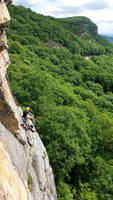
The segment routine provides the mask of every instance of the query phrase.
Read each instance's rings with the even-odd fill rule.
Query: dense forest
[[[31,107],[32,111],[35,115],[37,129],[47,149],[52,167],[54,172],[58,196],[58,200],[113,200],[113,44],[102,37],[98,35],[98,27],[86,17],[75,17],[62,19],[58,19],[48,16],[43,16],[21,6],[15,6],[11,5],[9,8],[12,20],[6,28],[8,39],[11,62],[8,72],[11,87],[14,95],[22,107],[27,106]]]

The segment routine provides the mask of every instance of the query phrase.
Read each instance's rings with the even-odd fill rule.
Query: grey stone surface
[[[49,164],[48,156],[45,148],[37,132],[26,131],[25,132],[21,126],[20,132],[22,129],[22,133],[26,135],[23,136],[26,137],[26,143],[27,144],[23,145],[19,142],[17,138],[15,138],[0,122],[0,140],[4,145],[6,149],[10,156],[12,162],[22,180],[24,181],[27,188],[28,188],[28,178],[29,174],[32,179],[32,190],[31,194],[30,194],[33,200],[55,200],[57,199],[54,181],[53,173],[51,168]],[[29,140],[32,140],[32,146],[29,141]]]
[[[55,187],[54,178],[52,170],[49,164],[48,156],[45,148],[38,134],[34,128],[34,132],[29,130],[25,131],[21,124],[22,112],[21,108],[16,105],[11,93],[9,85],[6,78],[6,71],[8,67],[10,62],[8,54],[6,49],[1,45],[0,48],[0,142],[4,145],[0,147],[5,148],[3,152],[7,152],[6,159],[10,161],[9,165],[14,173],[16,174],[17,180],[17,185],[20,184],[21,192],[20,198],[16,199],[14,198],[10,200],[22,200],[56,200],[57,198]],[[10,2],[10,0],[5,0],[7,1],[2,0],[0,3],[0,26],[0,38],[3,43],[7,49],[7,41],[5,35],[4,36],[3,24],[10,20],[10,17],[7,8],[5,4]],[[1,181],[0,194],[1,200],[4,198],[4,190],[1,189],[4,184],[4,182],[2,186],[2,179]],[[8,171],[8,165],[2,157],[0,165],[2,165],[2,160],[4,161],[5,170]],[[9,184],[9,179],[7,174],[5,180],[5,184]],[[12,190],[12,194],[15,196],[13,193],[16,189],[13,184]],[[11,195],[10,191],[8,195]]]
[[[17,169],[18,171],[22,176],[22,177],[26,178],[26,172],[25,168],[26,162],[26,158],[23,147],[13,135],[1,124],[1,121],[0,124],[0,140],[5,146],[7,151],[8,151],[13,164]]]

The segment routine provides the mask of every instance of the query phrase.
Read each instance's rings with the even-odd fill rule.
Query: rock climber
[[[23,118],[22,123],[21,121],[21,125],[24,126],[22,127],[26,129],[24,130],[26,130],[30,129],[28,127],[27,120]]]
[[[21,123],[23,127],[27,130],[28,130],[27,117],[28,113],[29,115],[30,109],[29,107],[26,107],[23,112],[22,119],[22,123]]]
[[[30,129],[33,133],[34,131],[34,126],[32,121],[29,117],[27,120],[27,125],[29,130]]]
[[[22,126],[27,130],[31,130],[33,133],[35,131],[34,126],[34,120],[33,116],[30,112],[30,108],[28,107],[27,106],[23,112],[22,119]]]
[[[22,118],[27,119],[27,115],[29,114],[30,110],[29,106],[28,108],[27,106],[23,112],[23,114]]]

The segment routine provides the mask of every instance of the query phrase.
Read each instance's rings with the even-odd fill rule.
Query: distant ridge
[[[104,35],[100,35],[102,36],[108,40],[113,43],[113,34],[102,34]]]

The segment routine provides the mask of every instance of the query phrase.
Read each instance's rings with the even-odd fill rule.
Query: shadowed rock
[[[10,63],[10,60],[7,51],[7,41],[4,30],[4,26],[10,19],[9,13],[5,4],[5,2],[10,2],[8,1],[0,1],[0,121],[15,135],[17,135],[19,127],[18,124],[19,119],[17,113],[17,109],[15,103],[11,94],[9,86],[6,79],[6,72],[8,67]]]

